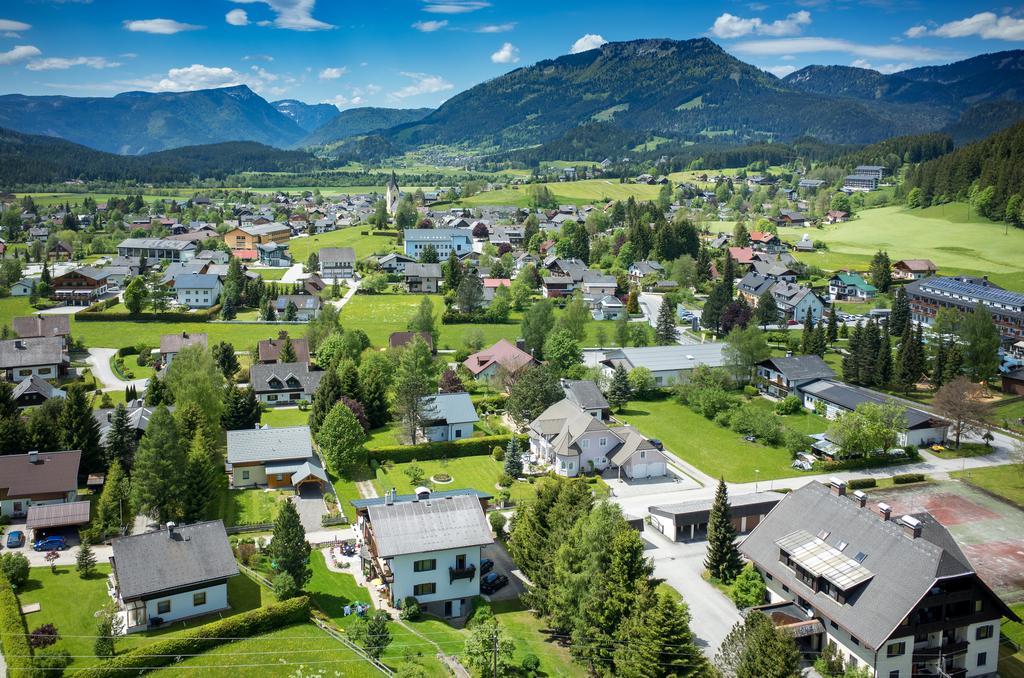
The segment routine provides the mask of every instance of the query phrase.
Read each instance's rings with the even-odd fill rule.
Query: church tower
[[[400,191],[396,175],[393,170],[386,188],[386,194],[385,199],[388,215],[393,217],[397,212],[400,196]]]

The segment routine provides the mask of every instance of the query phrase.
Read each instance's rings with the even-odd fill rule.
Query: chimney
[[[36,464],[40,463],[39,460],[39,452],[34,450],[29,452],[28,453],[28,460],[30,464]]]
[[[846,482],[836,477],[829,478],[830,489],[832,494],[838,496],[846,496]]]
[[[853,496],[855,500],[858,504],[860,508],[865,508],[867,500],[867,496],[864,492],[860,490],[853,491]]]
[[[889,521],[891,516],[891,508],[888,504],[884,503],[880,503],[877,505],[878,509],[880,518],[884,521]]]
[[[516,339],[516,344],[515,342],[516,347],[520,350],[525,351],[526,347],[524,339],[520,337]]]
[[[919,520],[909,515],[905,515],[900,518],[899,522],[903,532],[908,538],[915,539],[919,538],[921,536],[922,524]]]
[[[169,539],[173,539],[175,535],[175,531],[176,525],[174,522],[168,522],[166,526]]]
[[[394,499],[393,490],[387,490],[385,493],[385,505],[391,505],[394,503]]]
[[[15,348],[19,350],[21,350],[25,349],[25,343],[24,341],[20,339],[16,339],[14,343],[15,343]]]

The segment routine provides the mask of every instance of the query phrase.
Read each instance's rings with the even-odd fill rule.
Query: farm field
[[[263,339],[276,336],[281,326],[273,324],[242,324],[217,322],[199,323],[136,322],[130,321],[77,322],[72,315],[71,331],[74,338],[82,340],[87,346],[116,348],[143,343],[152,346],[159,346],[160,335],[184,332],[208,334],[210,344],[224,341],[231,343],[239,350],[247,350]],[[293,337],[304,336],[308,327],[304,325],[289,325],[288,328]]]
[[[642,184],[622,184],[617,180],[597,179],[569,182],[552,182],[544,184],[551,192],[556,201],[561,204],[585,204],[613,200],[625,200],[632,196],[639,200],[655,200],[661,187]],[[512,205],[524,207],[529,205],[529,193],[526,186],[510,187],[496,191],[483,192],[462,200],[458,204],[465,206],[496,205]]]
[[[394,238],[386,236],[362,235],[363,231],[368,232],[373,228],[367,224],[345,228],[319,235],[291,239],[288,244],[294,263],[305,263],[311,253],[325,247],[354,247],[357,260],[376,253],[386,253],[397,249]]]
[[[905,258],[929,258],[937,264],[940,274],[962,274],[987,275],[996,283],[1011,289],[1024,291],[1024,271],[1020,264],[1019,253],[1024,251],[1024,230],[1011,228],[979,217],[964,203],[952,203],[945,205],[912,210],[901,207],[887,207],[863,210],[852,221],[808,232],[813,240],[826,242],[830,250],[797,256],[801,261],[829,270],[849,267],[862,270],[866,268],[872,255],[880,249],[886,250],[893,261]],[[794,241],[800,238],[804,231],[800,229],[781,233],[785,240]]]

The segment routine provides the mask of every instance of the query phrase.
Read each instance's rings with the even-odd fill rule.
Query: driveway
[[[340,310],[350,301],[357,292],[359,287],[359,281],[354,278],[344,281],[348,284],[348,288],[342,298],[328,302]]]
[[[108,348],[89,348],[87,362],[95,378],[103,385],[102,391],[124,391],[127,386],[134,385],[140,393],[145,390],[147,379],[138,379],[130,382],[121,380],[111,369],[110,362],[117,350]]]
[[[644,293],[640,293],[638,300],[639,304],[645,316],[644,320],[648,322],[652,328],[656,328],[657,324],[657,319],[663,300],[663,296],[658,294]],[[689,336],[684,332],[680,330],[677,341],[681,345],[690,345],[700,343],[696,338]]]
[[[281,283],[292,283],[299,282],[304,276],[304,265],[301,263],[296,263],[291,266],[283,275],[281,279]]]
[[[493,594],[482,596],[488,600],[510,600],[515,599],[525,592],[525,585],[520,577],[521,573],[517,570],[511,557],[508,553],[503,543],[497,541],[492,544],[483,548],[481,552],[482,557],[489,558],[495,562],[493,571],[508,577],[510,583]]]
[[[326,512],[322,490],[314,484],[306,483],[292,499],[300,518],[303,527],[307,533],[322,531],[321,518]]]

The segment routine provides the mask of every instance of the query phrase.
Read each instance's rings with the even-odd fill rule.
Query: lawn
[[[724,477],[727,482],[749,482],[794,476],[799,473],[791,467],[792,457],[783,447],[770,447],[754,442],[748,442],[739,434],[720,426],[673,400],[667,400],[649,402],[631,401],[617,417],[635,426],[646,435],[662,440],[667,450],[692,464],[712,477]]]
[[[12,297],[0,298],[0,326],[5,326],[10,327],[14,318],[17,317],[33,315],[36,310],[29,304],[28,297]]]
[[[886,250],[893,261],[904,258],[929,258],[938,265],[940,274],[962,274],[987,275],[996,283],[1018,291],[1024,291],[1024,276],[1017,253],[1024,251],[1024,231],[981,218],[964,203],[952,203],[925,209],[909,209],[897,206],[862,210],[853,220],[814,231],[810,237],[828,244],[829,250],[798,257],[803,261],[830,270],[846,267],[864,269],[871,256],[879,249]],[[797,240],[803,233],[795,231],[783,234],[786,240]]]
[[[371,603],[369,592],[357,584],[353,575],[328,570],[323,551],[317,550],[312,553],[310,560],[313,575],[304,589],[312,596],[315,604],[340,628],[349,628],[356,618],[354,615],[344,616],[344,607],[359,602],[367,604]]]
[[[1012,646],[1004,643],[1000,648],[999,674],[1005,678],[1024,678],[1024,651],[1015,650]],[[1024,648],[1024,624],[1004,620],[1001,629],[1003,634],[1015,642],[1018,648]],[[1018,616],[1024,617],[1024,604],[1019,603],[1010,606]]]
[[[1005,466],[995,466],[952,472],[951,477],[958,478],[970,484],[1003,498],[1024,510],[1024,475],[1017,467]]]
[[[211,344],[223,341],[231,343],[239,350],[248,349],[261,340],[275,335],[282,326],[271,323],[241,324],[214,322],[169,323],[163,322],[123,321],[78,322],[72,317],[71,331],[74,338],[82,340],[88,347],[99,347],[116,348],[143,343],[152,346],[158,346],[161,335],[185,332],[192,333],[207,333]],[[304,336],[307,328],[303,325],[288,325],[288,331],[294,337]]]
[[[155,372],[152,367],[146,366],[141,366],[137,364],[137,356],[124,356],[123,359],[124,370],[119,370],[115,363],[117,357],[116,354],[109,360],[110,367],[114,374],[124,380],[128,381],[140,379],[148,379],[154,376]]]
[[[293,261],[297,263],[306,263],[310,253],[325,247],[353,247],[358,260],[373,254],[384,254],[396,250],[396,238],[389,236],[362,235],[363,232],[372,233],[373,227],[367,224],[362,224],[357,226],[345,228],[319,235],[290,239],[289,248]]]
[[[1007,403],[996,405],[990,420],[997,424],[1009,428],[1018,432],[1024,432],[1024,403],[1024,399],[1014,400]]]
[[[634,197],[639,201],[655,200],[661,187],[642,184],[630,184],[620,183],[616,180],[593,179],[570,182],[552,182],[544,184],[550,191],[556,202],[560,204],[585,204],[603,202],[610,200],[626,200],[630,197]],[[525,186],[511,187],[496,191],[482,192],[459,202],[462,206],[496,205],[512,205],[524,207],[529,205],[531,195]]]
[[[978,456],[984,456],[993,452],[993,448],[980,443],[962,443],[959,448],[955,448],[951,444],[940,451],[929,450],[931,454],[944,459],[949,459],[966,458]]]
[[[369,437],[365,445],[367,449],[371,450],[395,446],[401,444],[398,438],[400,431],[400,422],[392,421],[384,426],[369,431]]]
[[[289,269],[287,268],[250,268],[249,271],[257,273],[264,281],[280,281]]]
[[[541,675],[558,676],[586,676],[587,672],[584,666],[572,662],[568,648],[561,646],[542,631],[543,621],[537,618],[517,600],[497,601],[490,604],[491,608],[502,627],[509,633],[515,646],[515,659],[518,664],[526,654],[535,654],[540,660]]]
[[[297,407],[285,407],[283,408],[269,408],[262,413],[261,420],[261,424],[268,425],[273,428],[277,428],[297,426],[302,426],[307,425],[310,413],[309,410],[301,410]]]
[[[292,491],[254,489],[228,489],[225,483],[220,492],[213,517],[221,518],[226,526],[246,525],[268,523],[273,522],[280,502],[285,501]]]

